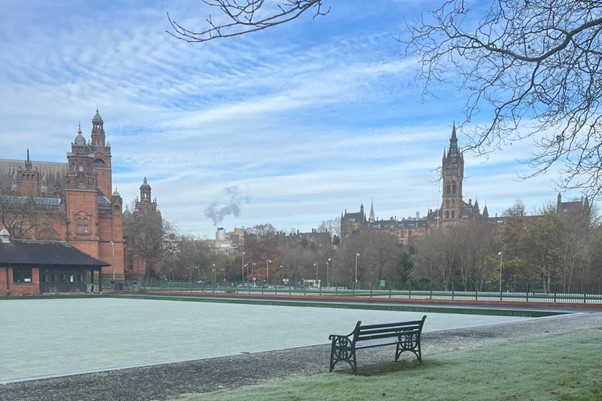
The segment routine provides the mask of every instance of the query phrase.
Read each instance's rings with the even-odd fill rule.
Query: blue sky
[[[247,36],[201,44],[187,44],[164,33],[170,27],[165,13],[188,27],[200,26],[207,13],[199,0],[175,0],[51,1],[3,2],[0,29],[0,118],[1,158],[24,159],[28,147],[33,160],[64,162],[80,123],[85,136],[89,139],[92,118],[98,106],[113,153],[113,184],[129,206],[138,195],[143,178],[147,177],[164,217],[177,226],[180,232],[213,239],[216,225],[205,213],[208,207],[218,210],[235,200],[240,207],[239,216],[226,215],[216,224],[228,230],[271,222],[277,229],[308,231],[346,211],[357,211],[361,202],[368,208],[373,198],[377,219],[411,217],[441,205],[437,171],[449,139],[453,122],[462,120],[462,106],[466,95],[447,87],[436,88],[437,96],[421,100],[422,82],[415,82],[416,60],[402,58],[399,38],[405,35],[404,22],[437,5],[438,1],[390,0],[330,2],[330,14],[313,19],[310,14],[291,24]],[[500,214],[520,198],[531,214],[556,199],[555,171],[523,182],[517,175],[529,173],[529,167],[516,161],[529,158],[532,144],[526,141],[495,153],[485,160],[466,153],[464,197],[488,206],[490,215]],[[568,199],[580,194],[565,194]]]

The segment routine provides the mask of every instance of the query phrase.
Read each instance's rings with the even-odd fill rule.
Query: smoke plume
[[[215,226],[222,222],[225,216],[231,215],[235,217],[239,216],[241,211],[241,205],[249,203],[251,199],[251,195],[240,195],[237,187],[233,186],[224,188],[223,194],[226,199],[225,201],[216,201],[210,204],[205,210],[205,216],[212,219]]]

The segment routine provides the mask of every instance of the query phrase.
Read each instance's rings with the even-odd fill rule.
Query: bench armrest
[[[329,335],[328,339],[331,340],[335,340],[335,341],[342,338],[347,338],[349,341],[349,338],[355,333],[352,333],[348,335],[341,335],[333,334]]]
[[[355,328],[352,332],[347,335],[343,335],[333,334],[329,335],[329,340],[331,340],[333,346],[349,346],[354,340],[359,327],[361,325],[361,321],[358,321]]]

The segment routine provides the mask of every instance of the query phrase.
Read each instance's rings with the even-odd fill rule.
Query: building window
[[[32,281],[32,269],[30,268],[13,268],[13,282],[16,283],[31,283]]]
[[[79,234],[89,234],[89,219],[85,218],[77,218],[76,225],[76,233]]]

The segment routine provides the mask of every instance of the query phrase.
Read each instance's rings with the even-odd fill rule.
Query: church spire
[[[442,203],[442,213],[441,218],[445,221],[452,221],[460,218],[462,203],[462,193],[464,164],[463,157],[458,147],[458,141],[454,122],[449,143],[449,148],[446,155],[444,151],[444,157],[442,165],[442,181],[443,186]]]
[[[369,217],[369,222],[373,223],[374,221],[375,223],[375,216],[373,204],[373,199],[371,199],[371,205]]]
[[[458,148],[458,141],[456,131],[455,122],[453,123],[452,134],[450,140],[449,150],[447,153],[447,161],[453,163],[457,163],[463,158],[461,153]],[[445,152],[444,155],[445,158]]]

